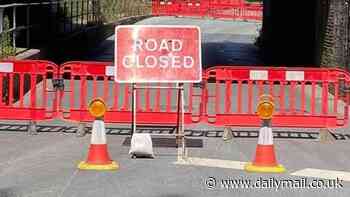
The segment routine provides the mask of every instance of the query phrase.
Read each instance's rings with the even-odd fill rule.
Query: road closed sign
[[[200,82],[202,77],[201,54],[201,39],[199,27],[193,26],[150,26],[126,25],[126,26],[116,26],[115,51],[115,80],[118,82],[139,83],[160,82]]]

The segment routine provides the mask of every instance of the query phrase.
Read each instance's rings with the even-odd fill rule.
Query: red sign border
[[[202,59],[201,38],[201,31],[199,26],[191,25],[117,25],[115,29],[115,45],[114,70],[114,78],[117,83],[198,83],[202,81]],[[136,27],[142,28],[145,27],[168,28],[194,28],[198,30],[199,34],[199,39],[198,43],[199,55],[199,73],[198,80],[141,80],[133,81],[127,80],[129,81],[122,80],[118,80],[117,77],[117,58],[118,60],[117,53],[117,43],[118,29],[127,28],[134,28]]]

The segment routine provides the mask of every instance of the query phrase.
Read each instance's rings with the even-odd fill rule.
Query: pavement
[[[31,136],[21,132],[0,132],[0,196],[9,197],[19,196],[24,197],[33,196],[37,197],[66,196],[153,196],[157,197],[190,196],[305,196],[347,196],[350,191],[350,171],[349,166],[350,158],[346,156],[350,150],[349,140],[341,140],[330,143],[321,143],[314,139],[275,139],[276,152],[279,162],[287,168],[287,172],[283,174],[254,174],[243,171],[242,166],[253,159],[257,138],[235,138],[231,141],[225,142],[219,137],[212,136],[190,137],[190,139],[202,141],[202,147],[189,148],[189,155],[192,159],[192,163],[184,163],[177,160],[177,149],[172,147],[154,147],[155,159],[131,159],[128,154],[129,146],[122,145],[128,136],[117,134],[108,135],[109,150],[111,157],[119,163],[120,167],[118,171],[105,172],[85,171],[76,170],[78,162],[86,159],[90,135],[80,138],[75,137],[75,134],[60,132],[40,132],[39,135]],[[279,180],[300,180],[306,176],[309,182],[316,180],[336,179],[336,177],[343,179],[339,188],[323,188],[311,189],[285,186],[280,188],[258,185],[254,188],[225,188],[220,184],[221,180],[249,180],[253,181],[274,179]],[[207,183],[212,178],[216,178],[216,186]]]
[[[90,140],[89,134],[84,137],[76,137],[74,128],[75,124],[56,121],[54,126],[49,123],[40,123],[39,135],[27,135],[25,122],[0,122],[0,197],[70,197],[81,196],[88,197],[97,196],[144,197],[239,196],[284,196],[288,197],[299,196],[342,196],[347,197],[350,192],[349,144],[350,136],[348,135],[349,127],[334,130],[337,136],[336,140],[323,143],[318,141],[318,130],[308,129],[273,128],[275,132],[275,149],[278,161],[286,167],[287,172],[282,174],[262,174],[248,173],[243,170],[243,166],[254,158],[258,128],[233,128],[234,139],[227,142],[222,141],[223,129],[204,124],[187,126],[189,158],[185,161],[177,159],[177,147],[172,146],[174,139],[166,139],[153,136],[155,159],[131,159],[128,153],[129,148],[128,144],[130,129],[130,125],[107,125],[107,138],[110,156],[121,165],[118,171],[105,172],[81,171],[77,169],[77,164],[86,159]],[[210,56],[203,55],[205,65],[210,66],[216,64],[256,64],[260,63],[255,46],[253,45],[256,29],[259,24],[246,22],[220,21],[166,17],[156,17],[141,21],[139,24],[196,24],[200,26],[204,35],[203,44]],[[113,61],[113,37],[109,37],[94,53],[86,59]],[[139,127],[138,132],[173,132],[173,128]],[[309,183],[318,183],[318,188],[304,187],[299,183],[304,180]],[[64,98],[64,107],[68,105],[68,99]],[[288,133],[291,135],[284,136],[277,133]],[[11,124],[21,124],[16,126]]]

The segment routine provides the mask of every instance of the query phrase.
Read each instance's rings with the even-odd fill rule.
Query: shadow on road
[[[218,65],[237,65],[248,66],[261,65],[262,63],[259,56],[259,52],[257,47],[253,44],[249,43],[229,42],[206,42],[202,44],[202,65],[204,69]],[[101,44],[99,48],[90,52],[89,53],[84,60],[95,61],[107,61],[114,62],[114,40],[107,40]]]

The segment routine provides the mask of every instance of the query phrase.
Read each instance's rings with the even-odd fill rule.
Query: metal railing
[[[102,18],[100,13],[99,0],[61,0],[59,1],[55,1],[35,3],[19,3],[0,5],[0,58],[15,55],[19,52],[30,48],[39,46],[43,43],[45,43],[58,37],[64,36],[81,30],[88,26],[102,24]]]
[[[99,25],[116,21],[122,18],[134,16],[147,15],[151,14],[151,2],[144,0],[60,0],[56,1],[44,0],[48,2],[34,3],[20,3],[0,5],[0,58],[9,56],[13,56],[24,50],[32,48],[39,48],[56,39],[71,35],[82,31],[88,27]]]

